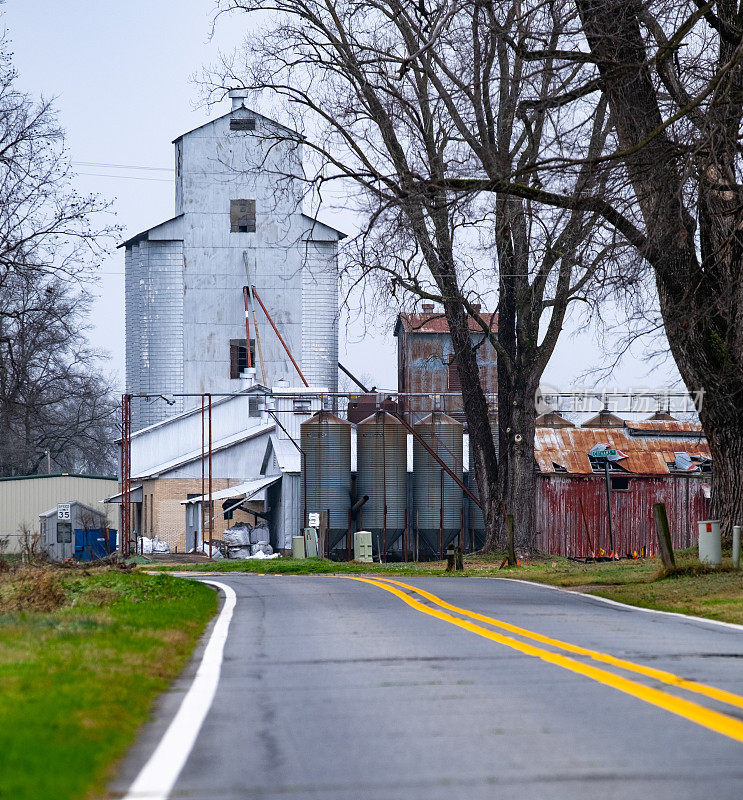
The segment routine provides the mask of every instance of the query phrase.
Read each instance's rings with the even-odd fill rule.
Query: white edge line
[[[203,581],[225,592],[225,602],[214,626],[195,676],[178,710],[156,748],[131,785],[123,800],[166,800],[189,756],[205,718],[211,706],[219,681],[224,649],[232,616],[236,603],[236,593],[228,585],[214,581]]]
[[[634,611],[669,616],[679,619],[732,629],[738,631],[743,631],[743,625],[680,613],[632,605],[586,592],[581,592],[562,587],[522,579],[502,577],[497,577],[496,580],[510,581],[532,586],[537,586],[547,589],[594,600],[611,605]]]

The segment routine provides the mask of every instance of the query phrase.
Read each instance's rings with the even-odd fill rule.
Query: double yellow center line
[[[527,655],[532,656],[630,695],[737,741],[743,742],[743,721],[677,696],[570,657],[562,653],[570,653],[647,677],[664,684],[682,689],[743,710],[743,697],[716,687],[688,680],[669,672],[652,668],[546,636],[479,613],[452,605],[432,593],[405,583],[386,578],[369,578],[343,576],[347,579],[366,583],[391,593],[416,610]],[[517,639],[491,629],[495,628],[522,637]],[[530,642],[546,645],[563,652],[553,652]],[[413,595],[423,598],[435,607],[423,603]],[[445,609],[462,616],[454,616],[438,609]],[[488,624],[489,629],[470,620]]]

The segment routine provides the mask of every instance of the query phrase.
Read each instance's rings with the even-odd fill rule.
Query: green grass
[[[204,628],[216,610],[216,593],[202,584],[167,576],[102,570],[87,574],[62,570],[49,571],[42,581],[47,590],[52,585],[63,590],[62,606],[53,611],[32,610],[0,614],[0,798],[18,800],[64,800],[89,797],[102,792],[118,760],[133,741],[156,696],[165,689],[182,668]],[[19,595],[17,575],[9,574],[0,579],[0,600],[7,609]]]
[[[685,572],[649,581],[629,583],[596,589],[596,594],[633,605],[686,614],[735,623],[743,624],[743,574],[739,571],[722,569],[703,573]]]
[[[266,560],[222,560],[193,564],[185,564],[149,565],[143,568],[149,571],[178,572],[214,572],[218,573],[245,572],[264,574],[343,574],[350,573],[367,574],[373,572],[395,575],[446,574],[442,562],[379,564],[336,562],[327,559],[313,558],[297,560],[289,558]]]
[[[583,564],[558,557],[545,557],[515,568],[499,568],[503,556],[465,555],[463,572],[445,573],[445,562],[370,564],[334,562],[323,559],[296,560],[285,558],[268,561],[218,561],[195,565],[160,567],[166,570],[217,572],[247,572],[277,574],[379,574],[391,576],[429,576],[448,575],[453,578],[480,577],[516,578],[576,589],[634,605],[689,614],[743,624],[743,571],[734,571],[728,563],[715,570],[700,566],[695,549],[675,553],[679,570],[674,575],[664,576],[659,559],[645,559]]]
[[[448,575],[452,577],[517,577],[525,579],[555,581],[561,586],[589,582],[586,578],[591,574],[601,577],[602,584],[606,577],[628,576],[628,565],[638,574],[651,574],[659,568],[653,560],[628,562],[619,562],[584,565],[558,557],[537,559],[535,563],[514,568],[499,568],[505,554],[487,555],[474,554],[464,556],[464,572],[446,573],[446,561],[376,563],[337,562],[318,558],[296,560],[291,558],[284,558],[268,560],[220,560],[195,564],[185,564],[149,565],[142,568],[151,571],[200,572],[246,572],[264,574],[378,574],[408,576]]]

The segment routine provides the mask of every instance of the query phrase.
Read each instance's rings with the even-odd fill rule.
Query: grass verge
[[[101,795],[114,767],[146,719],[154,698],[165,689],[184,665],[217,604],[216,594],[208,586],[168,576],[100,569],[86,573],[46,567],[2,574],[0,583],[0,797],[16,800],[69,800]]]
[[[519,567],[498,569],[503,556],[465,555],[463,573],[445,573],[445,562],[433,562],[377,564],[342,563],[321,559],[296,560],[285,558],[266,561],[219,561],[195,565],[169,565],[158,569],[215,572],[247,572],[277,574],[379,574],[391,576],[430,576],[518,578],[583,591],[634,605],[743,624],[743,571],[733,571],[728,562],[718,569],[710,569],[699,564],[695,549],[676,552],[678,570],[669,576],[665,574],[658,559],[629,560],[584,564],[557,557],[541,558]]]

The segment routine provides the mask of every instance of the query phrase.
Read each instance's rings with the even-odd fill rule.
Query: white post
[[[720,566],[722,560],[721,555],[721,543],[720,520],[704,520],[698,522],[699,532],[699,556],[700,562],[704,563],[714,568]]]
[[[734,569],[739,569],[740,565],[741,530],[741,526],[733,526],[733,539],[732,560]]]

